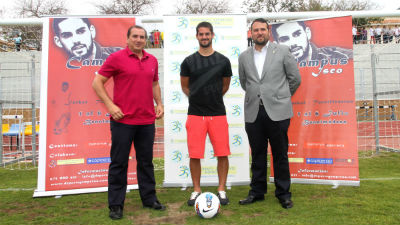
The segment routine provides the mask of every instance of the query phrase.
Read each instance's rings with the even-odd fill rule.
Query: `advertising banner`
[[[164,70],[164,82],[165,116],[164,124],[165,140],[165,175],[164,186],[177,186],[184,187],[192,185],[189,167],[189,161],[186,130],[185,126],[187,117],[188,99],[182,91],[180,81],[180,66],[184,58],[198,51],[199,45],[196,36],[196,27],[200,22],[207,21],[213,25],[215,36],[213,40],[213,48],[230,59],[233,73],[229,89],[224,98],[229,126],[229,133],[231,154],[229,158],[230,164],[227,185],[248,184],[250,180],[249,175],[249,143],[244,128],[243,110],[244,94],[239,82],[238,71],[238,55],[247,48],[246,35],[246,15],[227,15],[221,16],[210,15],[206,16],[164,16],[165,31]],[[201,185],[218,185],[217,159],[214,155],[212,146],[207,136],[204,159],[201,160],[202,168]]]
[[[301,75],[302,82],[298,90],[292,98],[294,113],[289,130],[289,149],[288,153],[292,182],[303,183],[314,183],[340,185],[359,185],[358,155],[357,146],[357,129],[355,103],[354,76],[354,67],[352,43],[352,17],[343,17],[329,18],[301,21],[293,21],[271,25],[271,38],[277,43],[289,46],[291,52],[297,60]]]
[[[68,17],[66,18],[50,18],[46,20],[43,27],[44,31],[42,65],[41,92],[41,122],[39,154],[39,166],[38,187],[34,194],[35,197],[42,196],[107,191],[108,168],[110,161],[110,149],[111,141],[109,123],[109,115],[104,105],[96,95],[91,86],[94,76],[109,55],[114,52],[126,47],[126,34],[129,27],[135,24],[134,17],[90,18]],[[136,164],[134,151],[131,151],[128,173],[128,184],[130,189],[135,188],[137,183],[136,176]],[[112,97],[112,79],[105,84],[108,91]]]

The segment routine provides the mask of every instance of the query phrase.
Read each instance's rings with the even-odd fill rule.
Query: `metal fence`
[[[392,43],[391,44],[371,45],[357,45],[354,52],[355,66],[355,81],[357,120],[358,128],[358,147],[359,151],[372,150],[377,153],[381,150],[400,151],[400,120],[399,122],[400,113],[399,109],[400,105],[400,44]]]
[[[383,150],[400,152],[400,44],[391,43],[378,45],[360,44],[354,46],[354,64],[358,141],[358,150],[369,153],[360,156],[368,156]],[[26,52],[0,53],[0,116],[2,117],[0,129],[3,135],[0,139],[0,165],[4,166],[19,162],[32,162],[36,164],[38,144],[37,134],[37,128],[40,124],[39,112],[40,66],[40,51]],[[162,157],[164,148],[163,124],[159,122],[156,137],[155,156]],[[163,60],[163,49],[158,49],[154,53],[162,64]],[[18,123],[18,130],[9,134],[4,131],[8,123],[9,130]],[[159,79],[163,80],[163,65],[161,66]]]
[[[39,52],[19,52],[17,53],[2,53],[0,57],[0,114],[1,122],[0,131],[2,134],[0,138],[0,165],[5,166],[19,162],[31,161],[35,166],[38,154],[38,136],[39,118],[40,60],[37,56]]]

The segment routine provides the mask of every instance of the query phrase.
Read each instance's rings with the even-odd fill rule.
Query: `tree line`
[[[230,13],[238,11],[236,7],[240,7],[240,11],[244,13],[292,12],[311,11],[348,11],[371,10],[378,9],[378,5],[374,4],[369,0],[276,0],[247,0],[242,2],[240,6],[233,5],[233,1],[227,0],[177,0],[174,6],[173,12],[164,12],[174,14],[201,14]],[[38,18],[50,15],[67,15],[68,11],[65,0],[19,0],[15,1],[15,10],[20,17],[27,18]],[[126,14],[143,15],[154,14],[154,10],[161,0],[109,0],[104,3],[93,3],[99,14]],[[25,44],[33,45],[40,45],[42,34],[41,26],[8,26],[3,28],[3,34],[7,33],[10,40],[16,33],[21,34]],[[378,22],[382,20],[381,18],[355,18],[352,23],[358,26],[364,26],[372,22]],[[5,13],[0,8],[0,16]]]

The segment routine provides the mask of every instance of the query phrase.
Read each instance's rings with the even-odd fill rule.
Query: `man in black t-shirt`
[[[223,100],[223,95],[228,91],[232,72],[231,65],[229,59],[221,54],[213,50],[212,45],[212,40],[214,36],[212,24],[206,22],[200,22],[196,28],[196,37],[199,42],[199,51],[185,58],[181,65],[181,84],[183,92],[188,96],[189,100],[188,117],[186,123],[188,148],[190,160],[190,170],[194,189],[187,203],[189,206],[193,206],[197,197],[200,195],[201,191],[200,185],[201,169],[200,159],[204,158],[205,140],[208,133],[210,139],[213,146],[214,154],[218,159],[218,163],[217,167],[219,182],[218,191],[217,195],[222,205],[228,204],[229,200],[225,192],[225,188],[229,166],[228,154],[230,155],[228,127],[225,108]]]

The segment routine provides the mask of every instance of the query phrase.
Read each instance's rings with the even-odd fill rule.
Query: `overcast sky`
[[[96,12],[97,8],[93,4],[104,2],[109,2],[106,0],[66,0],[66,5],[69,11],[69,15],[95,15],[98,13]],[[154,15],[172,14],[173,8],[176,4],[176,0],[160,0],[158,4],[160,4],[154,8]],[[2,18],[13,18],[17,17],[17,16],[14,10],[15,4],[17,4],[18,0],[13,1],[5,0],[0,0],[0,10],[4,11]],[[370,0],[376,3],[382,7],[382,9],[390,10],[394,10],[400,7],[400,0]],[[229,0],[234,3],[231,4],[235,4],[234,11],[235,13],[241,12],[240,5],[243,0]]]

